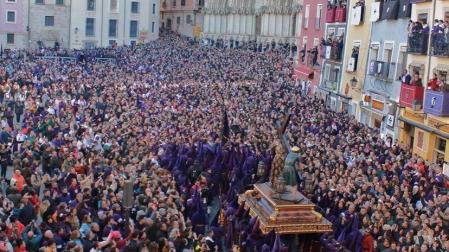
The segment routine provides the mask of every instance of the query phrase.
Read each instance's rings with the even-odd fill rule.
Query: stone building
[[[71,5],[71,0],[34,0],[29,2],[29,13],[28,17],[29,37],[29,48],[36,48],[44,46],[47,47],[53,47],[57,44],[62,47],[66,48],[69,46],[70,38],[69,29],[70,25]]]
[[[231,47],[238,47],[251,43],[256,45],[257,50],[262,51],[279,46],[289,46],[292,50],[292,55],[296,56],[297,44],[300,30],[302,1],[298,0],[250,0],[246,1],[232,0],[211,0],[206,2],[202,37],[211,43],[223,43],[223,45]]]
[[[179,34],[190,37],[199,37],[203,21],[203,17],[202,10],[205,4],[205,0],[161,0],[161,16],[160,14],[161,22],[161,28],[178,33]]]
[[[27,39],[27,34],[26,30],[27,22],[27,13],[28,7],[23,1],[13,0],[4,0],[0,2],[0,40],[1,48],[5,49],[9,49],[22,48],[26,47]]]

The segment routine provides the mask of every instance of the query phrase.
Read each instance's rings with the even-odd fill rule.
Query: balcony
[[[333,41],[331,45],[326,45],[326,50],[325,59],[332,60],[337,62],[341,62],[342,60],[342,48],[344,48],[344,45],[337,44],[341,42]]]
[[[386,81],[391,82],[395,79],[394,72],[395,74],[396,63],[392,62],[386,62],[374,60],[373,59],[370,63],[369,68],[369,75],[373,76],[378,79]]]
[[[426,90],[425,95],[424,112],[432,115],[439,116],[449,116],[449,92],[440,91]]]
[[[334,23],[335,21],[336,12],[336,8],[333,6],[327,8],[326,17],[326,23]]]
[[[418,110],[420,105],[422,105],[424,93],[424,87],[412,86],[413,85],[403,84],[401,85],[400,100],[400,105],[405,107],[412,108],[416,110]]]
[[[427,33],[410,33],[408,38],[407,51],[407,52],[411,53],[420,54],[427,54],[429,34]]]
[[[324,86],[324,88],[333,92],[337,92],[338,88],[338,84],[337,81],[327,80],[326,79],[322,85],[323,88]]]
[[[449,57],[449,40],[446,39],[445,34],[441,33],[433,33],[431,36],[431,54],[434,56],[445,57]]]
[[[427,2],[431,2],[431,0],[410,0],[410,3],[413,4]]]

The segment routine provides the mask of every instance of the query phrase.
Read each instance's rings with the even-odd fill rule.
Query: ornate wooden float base
[[[277,199],[275,191],[271,187],[269,183],[264,183],[260,184],[255,184],[253,190],[249,190],[239,196],[239,204],[244,204],[246,209],[250,208],[250,216],[257,216],[260,222],[260,230],[265,234],[274,229],[276,233],[283,234],[314,234],[330,232],[332,231],[332,224],[319,213],[315,211],[315,205],[301,194],[299,194],[302,199],[299,203]]]

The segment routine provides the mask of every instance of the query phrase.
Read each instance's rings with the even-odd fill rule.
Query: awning
[[[441,130],[436,129],[420,123],[418,123],[412,120],[399,116],[398,120],[402,121],[416,127],[421,129],[427,132],[430,132],[446,139],[449,139],[449,134],[446,133],[441,131]]]

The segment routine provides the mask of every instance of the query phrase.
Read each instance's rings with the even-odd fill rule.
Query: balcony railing
[[[438,33],[433,33],[431,36],[431,52],[433,56],[449,57],[449,36],[448,34]]]
[[[422,105],[424,93],[424,87],[412,86],[413,85],[403,84],[401,85],[400,100],[400,105],[406,107],[412,108],[416,110],[417,109]]]
[[[428,33],[410,33],[408,38],[407,51],[407,52],[412,53],[423,54],[427,54],[428,43],[429,35]]]
[[[337,92],[337,88],[338,86],[337,81],[325,80],[322,85],[322,87],[324,87],[326,89],[330,90],[334,92]]]
[[[339,46],[338,44],[332,44],[334,45],[330,45],[326,46],[326,53],[325,58],[331,60],[341,62],[342,58],[342,50],[343,46]],[[339,43],[337,42],[332,42],[335,43]],[[328,53],[329,52],[331,53]]]
[[[368,74],[382,80],[389,81],[393,81],[395,78],[394,74],[395,74],[396,63],[392,62],[386,62],[374,60],[370,61],[369,72]]]
[[[425,94],[424,111],[426,113],[431,114],[437,116],[449,116],[449,92],[440,91],[426,90]]]

